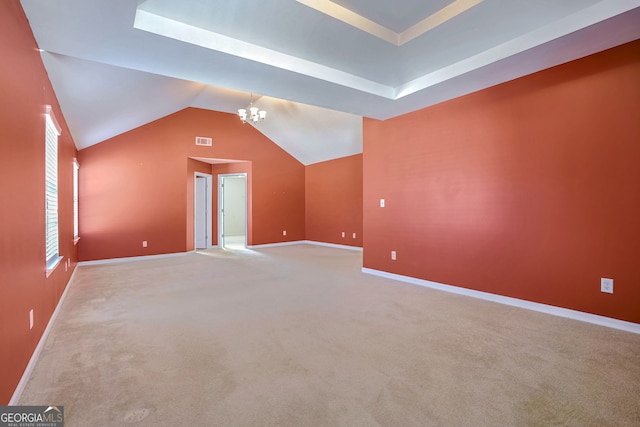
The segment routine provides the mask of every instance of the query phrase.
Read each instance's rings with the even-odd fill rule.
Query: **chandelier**
[[[265,119],[267,114],[265,110],[259,110],[259,108],[253,106],[253,96],[251,93],[250,103],[247,108],[242,108],[238,109],[238,114],[243,124],[249,121],[255,124]]]

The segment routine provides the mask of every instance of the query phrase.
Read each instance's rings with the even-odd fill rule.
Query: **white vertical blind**
[[[46,207],[46,260],[48,264],[57,258],[59,254],[58,203],[58,137],[60,133],[59,128],[51,112],[48,107],[46,117],[46,140],[45,163],[45,185]]]
[[[73,207],[74,229],[74,239],[77,239],[79,236],[78,217],[79,213],[78,204],[78,182],[79,166],[78,162],[74,159],[73,166]]]

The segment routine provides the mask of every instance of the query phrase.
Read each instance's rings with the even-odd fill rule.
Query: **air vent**
[[[201,146],[212,146],[212,138],[204,137],[196,137],[195,140],[195,144]]]

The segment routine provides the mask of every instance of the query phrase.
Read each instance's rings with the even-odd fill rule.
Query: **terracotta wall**
[[[365,267],[607,316],[640,323],[640,166],[640,40],[629,44],[385,122],[366,120],[364,128],[364,263]],[[600,293],[600,277],[614,278],[614,295]],[[390,250],[397,250],[397,261],[390,261]],[[379,208],[380,199],[385,198],[386,208]]]
[[[29,25],[18,0],[5,0],[0,3],[0,51],[3,57],[0,66],[0,406],[8,403],[36,347],[69,280],[77,261],[76,248],[73,241],[73,160],[76,155],[75,147],[47,76]],[[59,203],[60,253],[63,257],[62,263],[45,279],[45,245],[45,105],[51,105],[62,130],[59,140]],[[29,330],[29,311],[34,309],[34,327]]]
[[[80,230],[82,237],[79,256],[81,260],[93,260],[167,253],[183,252],[193,247],[193,204],[187,202],[193,198],[193,173],[195,166],[187,161],[189,157],[232,159],[251,162],[251,192],[252,214],[249,241],[253,245],[304,239],[304,166],[250,125],[241,123],[235,115],[193,108],[189,108],[80,151],[79,156],[82,167],[80,178]],[[195,136],[213,137],[213,147],[195,146]],[[144,248],[141,241],[148,241],[148,246]],[[281,234],[286,228],[287,236]]]
[[[306,240],[362,247],[362,155],[360,154],[306,166],[306,192]],[[343,231],[346,237],[341,237]]]

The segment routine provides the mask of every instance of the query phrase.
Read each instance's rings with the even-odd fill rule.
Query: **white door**
[[[195,221],[194,225],[195,233],[195,249],[202,249],[207,248],[207,194],[208,190],[206,177],[202,176],[195,176]]]

